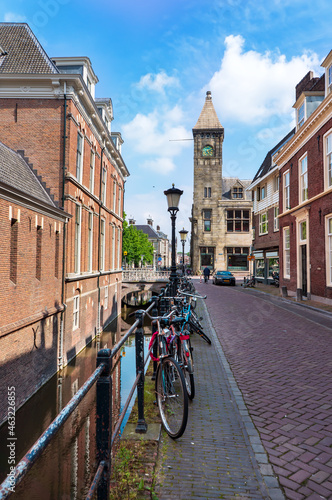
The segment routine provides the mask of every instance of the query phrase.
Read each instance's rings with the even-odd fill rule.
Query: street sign
[[[247,258],[247,260],[252,261],[256,260],[255,259],[255,256],[253,255],[248,255]]]
[[[162,260],[162,258],[160,257],[158,257],[158,262],[161,262]]]

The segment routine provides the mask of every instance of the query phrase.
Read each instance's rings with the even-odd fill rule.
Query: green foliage
[[[129,225],[125,219],[123,225],[123,244],[122,248],[123,254],[123,261],[124,259],[128,265],[134,263],[135,267],[139,267],[140,263],[143,262],[143,265],[147,263],[152,265],[153,259],[153,251],[154,249],[152,243],[148,240],[148,236],[141,231],[137,229],[134,225]],[[126,256],[123,252],[127,252]]]

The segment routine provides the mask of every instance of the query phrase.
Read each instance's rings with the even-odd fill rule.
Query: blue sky
[[[113,131],[121,131],[123,138],[122,155],[131,174],[126,183],[125,208],[128,217],[133,216],[138,224],[144,224],[149,216],[170,236],[170,220],[163,191],[174,185],[184,190],[177,219],[177,229],[188,229],[192,200],[193,168],[193,141],[176,139],[192,139],[192,130],[203,106],[207,89],[211,90],[213,102],[221,123],[225,129],[223,175],[251,180],[269,150],[294,126],[293,106],[295,99],[294,85],[311,69],[317,75],[323,74],[320,64],[332,48],[332,9],[329,0],[308,1],[304,0],[162,0],[94,0],[35,0],[0,1],[0,20],[28,23],[50,57],[57,56],[88,56],[99,79],[96,89],[96,97],[112,97],[114,111]]]

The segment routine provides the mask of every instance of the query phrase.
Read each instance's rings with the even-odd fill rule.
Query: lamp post
[[[175,235],[175,226],[176,216],[179,209],[178,207],[181,195],[183,194],[183,191],[179,189],[174,187],[173,183],[171,188],[163,192],[167,196],[168,210],[170,212],[172,225],[172,246],[171,271],[170,278],[171,284],[172,296],[175,296],[177,288],[176,260]]]
[[[181,239],[182,245],[182,265],[183,277],[185,273],[184,253],[184,249],[186,241],[186,238],[188,231],[187,232],[184,228],[180,231],[179,231]]]

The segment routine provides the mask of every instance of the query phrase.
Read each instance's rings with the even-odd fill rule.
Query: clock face
[[[205,146],[202,150],[202,156],[209,157],[213,156],[213,147],[208,145],[209,146]]]

